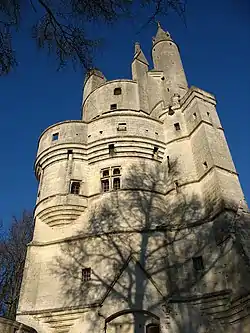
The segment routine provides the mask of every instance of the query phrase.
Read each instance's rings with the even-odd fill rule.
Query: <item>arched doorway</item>
[[[109,316],[105,321],[105,333],[159,333],[159,317],[152,313],[148,311],[144,310],[123,310]]]

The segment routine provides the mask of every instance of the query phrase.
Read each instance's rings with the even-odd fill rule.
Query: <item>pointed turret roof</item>
[[[169,33],[170,32],[165,32],[162,28],[159,22],[158,23],[158,29],[156,35],[153,39],[153,44],[156,44],[157,42],[166,40],[167,41],[172,41],[172,39]]]
[[[135,44],[135,47],[134,60],[138,60],[144,63],[149,66],[148,62],[142,50],[141,49],[140,45],[137,41]]]

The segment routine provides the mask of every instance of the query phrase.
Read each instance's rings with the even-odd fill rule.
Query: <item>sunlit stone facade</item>
[[[108,81],[99,70],[94,69],[88,73],[84,83],[82,110],[82,119],[61,122],[47,128],[40,136],[35,164],[35,171],[39,184],[35,213],[35,228],[33,241],[29,244],[17,320],[34,328],[39,333],[83,333],[87,332],[134,333],[170,333],[247,332],[248,272],[248,257],[241,232],[248,220],[248,210],[216,109],[216,100],[212,94],[188,85],[177,45],[170,35],[159,26],[156,36],[153,40],[152,55],[154,66],[151,70],[139,44],[135,44],[135,52],[132,64],[132,79],[120,79]]]

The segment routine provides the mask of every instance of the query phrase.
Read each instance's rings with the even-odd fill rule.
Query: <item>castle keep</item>
[[[39,184],[35,213],[35,228],[33,240],[28,247],[25,269],[17,316],[17,320],[33,328],[39,333],[159,333],[172,333],[247,332],[249,291],[248,253],[243,240],[242,231],[249,220],[248,210],[217,112],[215,96],[198,88],[188,85],[178,47],[168,32],[159,27],[152,46],[153,69],[149,69],[148,61],[137,42],[132,63],[132,79],[107,80],[101,71],[94,69],[87,74],[84,84],[81,120],[69,120],[50,126],[40,136],[35,167],[35,171]]]

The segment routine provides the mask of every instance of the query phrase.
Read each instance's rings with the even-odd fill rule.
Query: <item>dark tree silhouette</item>
[[[119,19],[125,18],[127,19],[140,14],[140,10],[144,7],[149,6],[152,14],[150,18],[145,20],[146,24],[152,21],[159,15],[167,15],[170,9],[174,10],[182,17],[185,11],[185,0],[107,0],[103,1],[97,0],[32,0],[25,1],[17,0],[0,0],[0,75],[8,74],[18,63],[12,42],[13,33],[18,32],[27,18],[34,22],[30,22],[31,36],[37,43],[38,47],[47,49],[51,54],[55,55],[58,61],[59,67],[65,66],[68,62],[72,62],[74,66],[78,64],[82,65],[86,70],[92,67],[93,53],[94,49],[99,43],[100,36],[96,36],[96,39],[90,38],[88,33],[91,29],[91,24],[96,23],[101,24],[110,24],[114,23]]]
[[[219,304],[224,311],[232,296],[232,289],[243,283],[241,272],[235,270],[235,264],[230,258],[235,242],[235,238],[230,230],[225,231],[226,236],[217,247],[216,242],[216,231],[214,226],[216,219],[213,202],[203,202],[199,196],[184,192],[182,188],[177,188],[174,180],[178,178],[178,164],[175,160],[166,171],[163,166],[157,165],[152,169],[145,164],[133,165],[123,180],[123,190],[107,193],[95,205],[89,215],[88,227],[73,239],[66,242],[61,248],[61,255],[57,257],[51,272],[60,279],[63,293],[62,302],[63,306],[97,306],[99,316],[107,318],[110,311],[114,313],[120,309],[121,303],[129,310],[146,309],[153,312],[157,308],[163,306],[163,311],[174,313],[177,332],[196,332],[202,325],[211,327],[211,332],[225,332],[220,322],[214,320],[210,310]],[[121,324],[125,332],[129,330],[129,317],[127,324],[120,322],[118,317],[106,322],[116,333],[116,326],[122,333]],[[137,325],[143,325],[142,313],[133,310],[134,333],[138,331]],[[92,267],[92,277],[90,281],[83,281],[81,272],[84,267]],[[205,263],[203,268],[194,269],[193,260],[202,254]],[[227,226],[231,219],[233,224],[236,217],[236,213],[231,213],[227,218],[224,214],[221,223]],[[90,313],[91,331],[98,330],[98,321],[92,318],[93,313]],[[161,297],[155,297],[151,289],[155,288]],[[201,295],[206,299],[207,307],[202,306]],[[145,324],[148,316],[143,316]],[[187,319],[192,318],[192,323]]]
[[[0,240],[0,314],[11,319],[15,319],[16,311],[18,302],[26,254],[27,244],[32,240],[33,232],[33,217],[31,213],[24,211],[21,218],[14,217],[7,232],[1,235]]]

